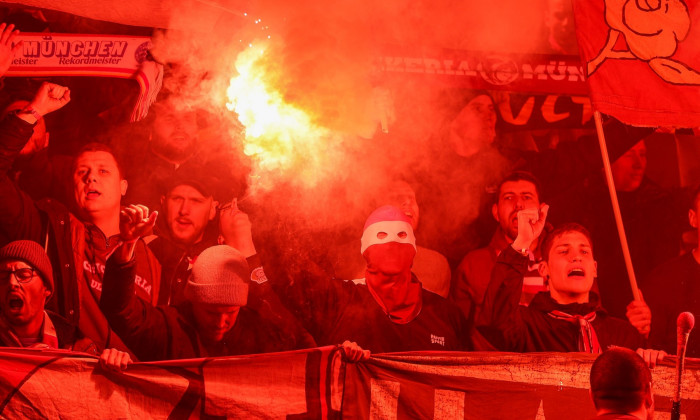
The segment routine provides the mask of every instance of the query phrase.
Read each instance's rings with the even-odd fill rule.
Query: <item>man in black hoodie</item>
[[[527,308],[519,305],[523,276],[527,269],[527,250],[532,242],[542,233],[549,206],[543,203],[539,208],[525,209],[518,213],[518,235],[513,243],[505,248],[499,256],[486,295],[489,311],[482,312],[478,329],[497,349],[505,351],[554,351],[599,353],[611,346],[625,347],[635,350],[643,347],[643,338],[629,322],[609,316],[601,305],[598,295],[590,290],[597,275],[597,264],[594,258],[589,232],[579,224],[566,224],[557,228],[548,235],[543,244],[542,251],[543,260],[539,268],[540,273],[547,283],[550,291],[538,293]],[[664,354],[647,350],[643,355],[653,363]]]
[[[183,291],[184,301],[176,306],[163,306],[151,307],[133,296],[134,283],[129,280],[136,265],[134,243],[155,224],[157,213],[152,213],[144,206],[131,205],[122,212],[121,235],[122,243],[108,260],[102,292],[109,298],[101,299],[100,306],[112,327],[122,336],[129,347],[143,361],[223,356],[282,351],[307,347],[306,342],[296,334],[290,334],[284,329],[290,324],[267,312],[275,310],[264,297],[264,292],[254,290],[264,287],[265,280],[252,276],[251,268],[261,267],[253,243],[246,215],[239,211],[234,216],[241,228],[237,246],[220,245],[207,248],[197,257]],[[249,288],[252,296],[249,304]]]

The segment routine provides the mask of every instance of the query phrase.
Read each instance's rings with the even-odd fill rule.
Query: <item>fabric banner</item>
[[[533,353],[529,354],[422,352],[374,355],[366,363],[344,364],[336,347],[330,347],[272,354],[159,362],[134,363],[124,372],[105,371],[100,368],[96,358],[77,353],[5,348],[0,351],[0,418],[94,419],[113,418],[161,418],[184,419],[242,418],[247,419],[374,419],[557,419],[574,420],[591,418],[595,414],[588,393],[589,370],[596,355],[568,353]],[[675,370],[671,363],[666,362],[652,370],[657,419],[669,418]],[[700,362],[688,361],[683,383],[682,419],[700,419]]]
[[[149,37],[104,35],[85,35],[50,33],[21,33],[16,39],[23,42],[21,52],[15,57],[7,73],[8,76],[29,76],[34,77],[48,75],[79,75],[125,77],[131,77],[146,59],[151,42]]]
[[[585,82],[585,74],[579,56],[573,56],[530,54],[532,55],[455,50],[443,50],[434,54],[417,55],[397,49],[390,53],[386,53],[374,62],[375,69],[391,75],[401,75],[428,76],[439,80],[450,86],[474,89],[501,90],[519,92],[584,96],[588,94],[588,87]]]
[[[67,352],[14,349],[0,349],[0,418],[91,419],[119,418],[136,419],[154,418],[197,419],[239,418],[244,419],[321,419],[338,417],[332,406],[339,407],[340,393],[332,394],[332,389],[339,390],[337,376],[331,375],[334,357],[339,354],[334,347],[272,354],[145,363],[135,363],[122,373],[101,370],[95,357]],[[335,369],[338,373],[340,365],[336,364]]]
[[[498,109],[501,132],[521,131],[526,130],[588,128],[592,126],[593,109],[589,97],[583,68],[579,56],[485,52],[458,50],[442,50],[418,56],[415,52],[396,47],[389,47],[374,63],[375,71],[391,80],[397,90],[403,89],[412,83],[429,84],[442,96],[459,97],[459,92],[486,91],[491,95]]]
[[[586,96],[573,96],[552,94],[546,95],[525,94],[512,92],[490,91],[498,110],[499,120],[503,132],[527,130],[548,129],[556,128],[561,129],[584,128],[592,126],[593,116],[593,111],[590,99]]]
[[[150,37],[107,35],[88,35],[45,33],[21,33],[16,39],[22,42],[22,48],[12,62],[6,76],[40,77],[45,76],[95,76],[134,79],[139,83],[141,94],[131,117],[131,121],[137,121],[145,117],[149,106],[154,102],[162,84],[163,71],[162,66],[148,59],[148,51],[151,46]]]
[[[521,354],[499,353],[450,353],[424,352],[373,356],[368,363],[347,364],[342,413],[344,419],[467,419],[588,420],[596,415],[588,393],[590,368],[597,355],[567,353],[537,353]],[[669,362],[652,370],[656,410],[655,419],[669,418],[675,371]],[[697,382],[697,363],[689,362],[683,383],[682,418],[700,419],[700,388]]]
[[[696,0],[633,1],[617,0],[574,0],[574,8],[577,36],[593,104],[595,109],[615,117],[628,124],[651,126],[700,127],[700,3]]]

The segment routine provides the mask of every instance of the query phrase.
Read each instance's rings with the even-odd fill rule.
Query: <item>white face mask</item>
[[[383,221],[372,224],[364,230],[361,240],[361,254],[371,245],[380,244],[391,242],[404,243],[410,244],[416,249],[415,238],[411,225],[404,221]]]

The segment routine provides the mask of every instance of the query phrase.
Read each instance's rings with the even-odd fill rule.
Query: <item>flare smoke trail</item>
[[[192,21],[192,31],[186,30],[189,17],[194,16],[189,8],[179,9],[172,17],[173,27],[181,28],[156,37],[154,54],[161,60],[177,64],[173,76],[193,106],[221,110],[220,134],[227,130],[234,142],[251,142],[242,136],[241,127],[224,107],[231,78],[237,77],[236,60],[246,50],[265,49],[257,63],[258,76],[286,104],[302,111],[311,130],[303,134],[288,133],[293,141],[281,149],[286,155],[286,164],[266,168],[260,157],[260,144],[247,147],[253,166],[249,196],[262,212],[255,220],[262,230],[301,229],[311,233],[331,231],[357,234],[373,203],[370,198],[379,181],[401,176],[415,182],[419,194],[441,180],[430,178],[435,164],[429,160],[447,148],[439,135],[446,122],[440,87],[427,77],[415,78],[381,74],[373,64],[387,46],[398,45],[418,56],[446,48],[482,51],[532,51],[535,47],[543,17],[543,3],[510,0],[497,3],[447,0],[404,2],[336,1],[330,4],[312,1],[291,2],[272,0],[246,4],[211,0],[222,9],[218,20],[210,25]],[[452,219],[439,219],[440,225],[447,226],[475,217],[480,197],[478,187],[467,185],[458,200],[451,199],[447,213]],[[319,246],[330,237],[315,235],[311,242]],[[480,184],[483,174],[473,173],[474,185]],[[481,162],[481,170],[490,171],[491,162]],[[292,247],[300,245],[298,235],[289,235],[293,240]],[[389,134],[381,133],[382,118],[389,129]],[[424,220],[423,226],[435,226],[438,220]],[[424,209],[437,204],[433,202],[420,202]],[[260,225],[265,221],[271,222],[267,228]]]

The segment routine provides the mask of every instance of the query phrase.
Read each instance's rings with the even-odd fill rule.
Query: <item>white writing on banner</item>
[[[378,380],[372,378],[371,383],[370,420],[397,420],[398,400],[400,389],[400,383],[392,381]]]
[[[371,378],[370,420],[396,420],[398,417],[398,402],[401,383],[392,381],[380,380]],[[464,418],[465,408],[465,393],[460,391],[456,391],[441,389],[436,389],[434,393],[434,420],[450,420]]]
[[[572,117],[571,110],[575,110],[580,111],[581,115],[580,125],[583,125],[590,121],[593,115],[593,109],[589,98],[582,96],[547,95],[543,103],[536,109],[536,96],[530,96],[524,103],[516,115],[513,111],[509,93],[505,93],[502,99],[497,101],[497,104],[501,118],[508,124],[518,126],[523,126],[527,124],[535,113],[539,113],[546,122],[553,123],[568,119]],[[563,112],[557,112],[558,102],[564,110]],[[566,101],[570,101],[573,105],[567,107]]]
[[[663,412],[655,411],[654,414],[653,419],[656,420],[670,420],[671,418],[671,413],[669,412]],[[685,414],[681,414],[680,416],[680,420],[686,420],[686,416]]]
[[[13,60],[7,74],[9,76],[18,76],[41,73],[50,70],[50,74],[73,74],[77,71],[86,72],[92,71],[97,72],[108,70],[112,72],[127,75],[132,75],[147,58],[148,48],[152,45],[149,37],[84,34],[77,35],[73,34],[22,33],[17,36],[18,41],[22,41],[22,49]]]
[[[444,420],[463,419],[465,414],[465,392],[440,389],[436,389],[434,397],[434,420]]]
[[[519,79],[561,82],[585,82],[585,74],[581,65],[577,63],[564,61],[530,62],[520,59],[516,60],[503,56],[491,55],[484,57],[473,57],[457,60],[449,59],[391,56],[382,57],[376,65],[382,70],[389,72],[397,72],[416,73],[473,77],[480,76],[483,80],[495,85],[506,85]]]
[[[51,38],[42,40],[29,40],[24,42],[22,46],[22,53],[24,57],[33,57],[31,58],[46,57],[73,58],[108,57],[118,59],[123,58],[128,44],[124,41],[88,41],[76,40],[70,41],[66,40],[58,41],[53,41]]]
[[[536,412],[535,420],[546,420],[545,414],[544,411],[544,401],[542,400],[540,400],[540,402],[537,413]]]

